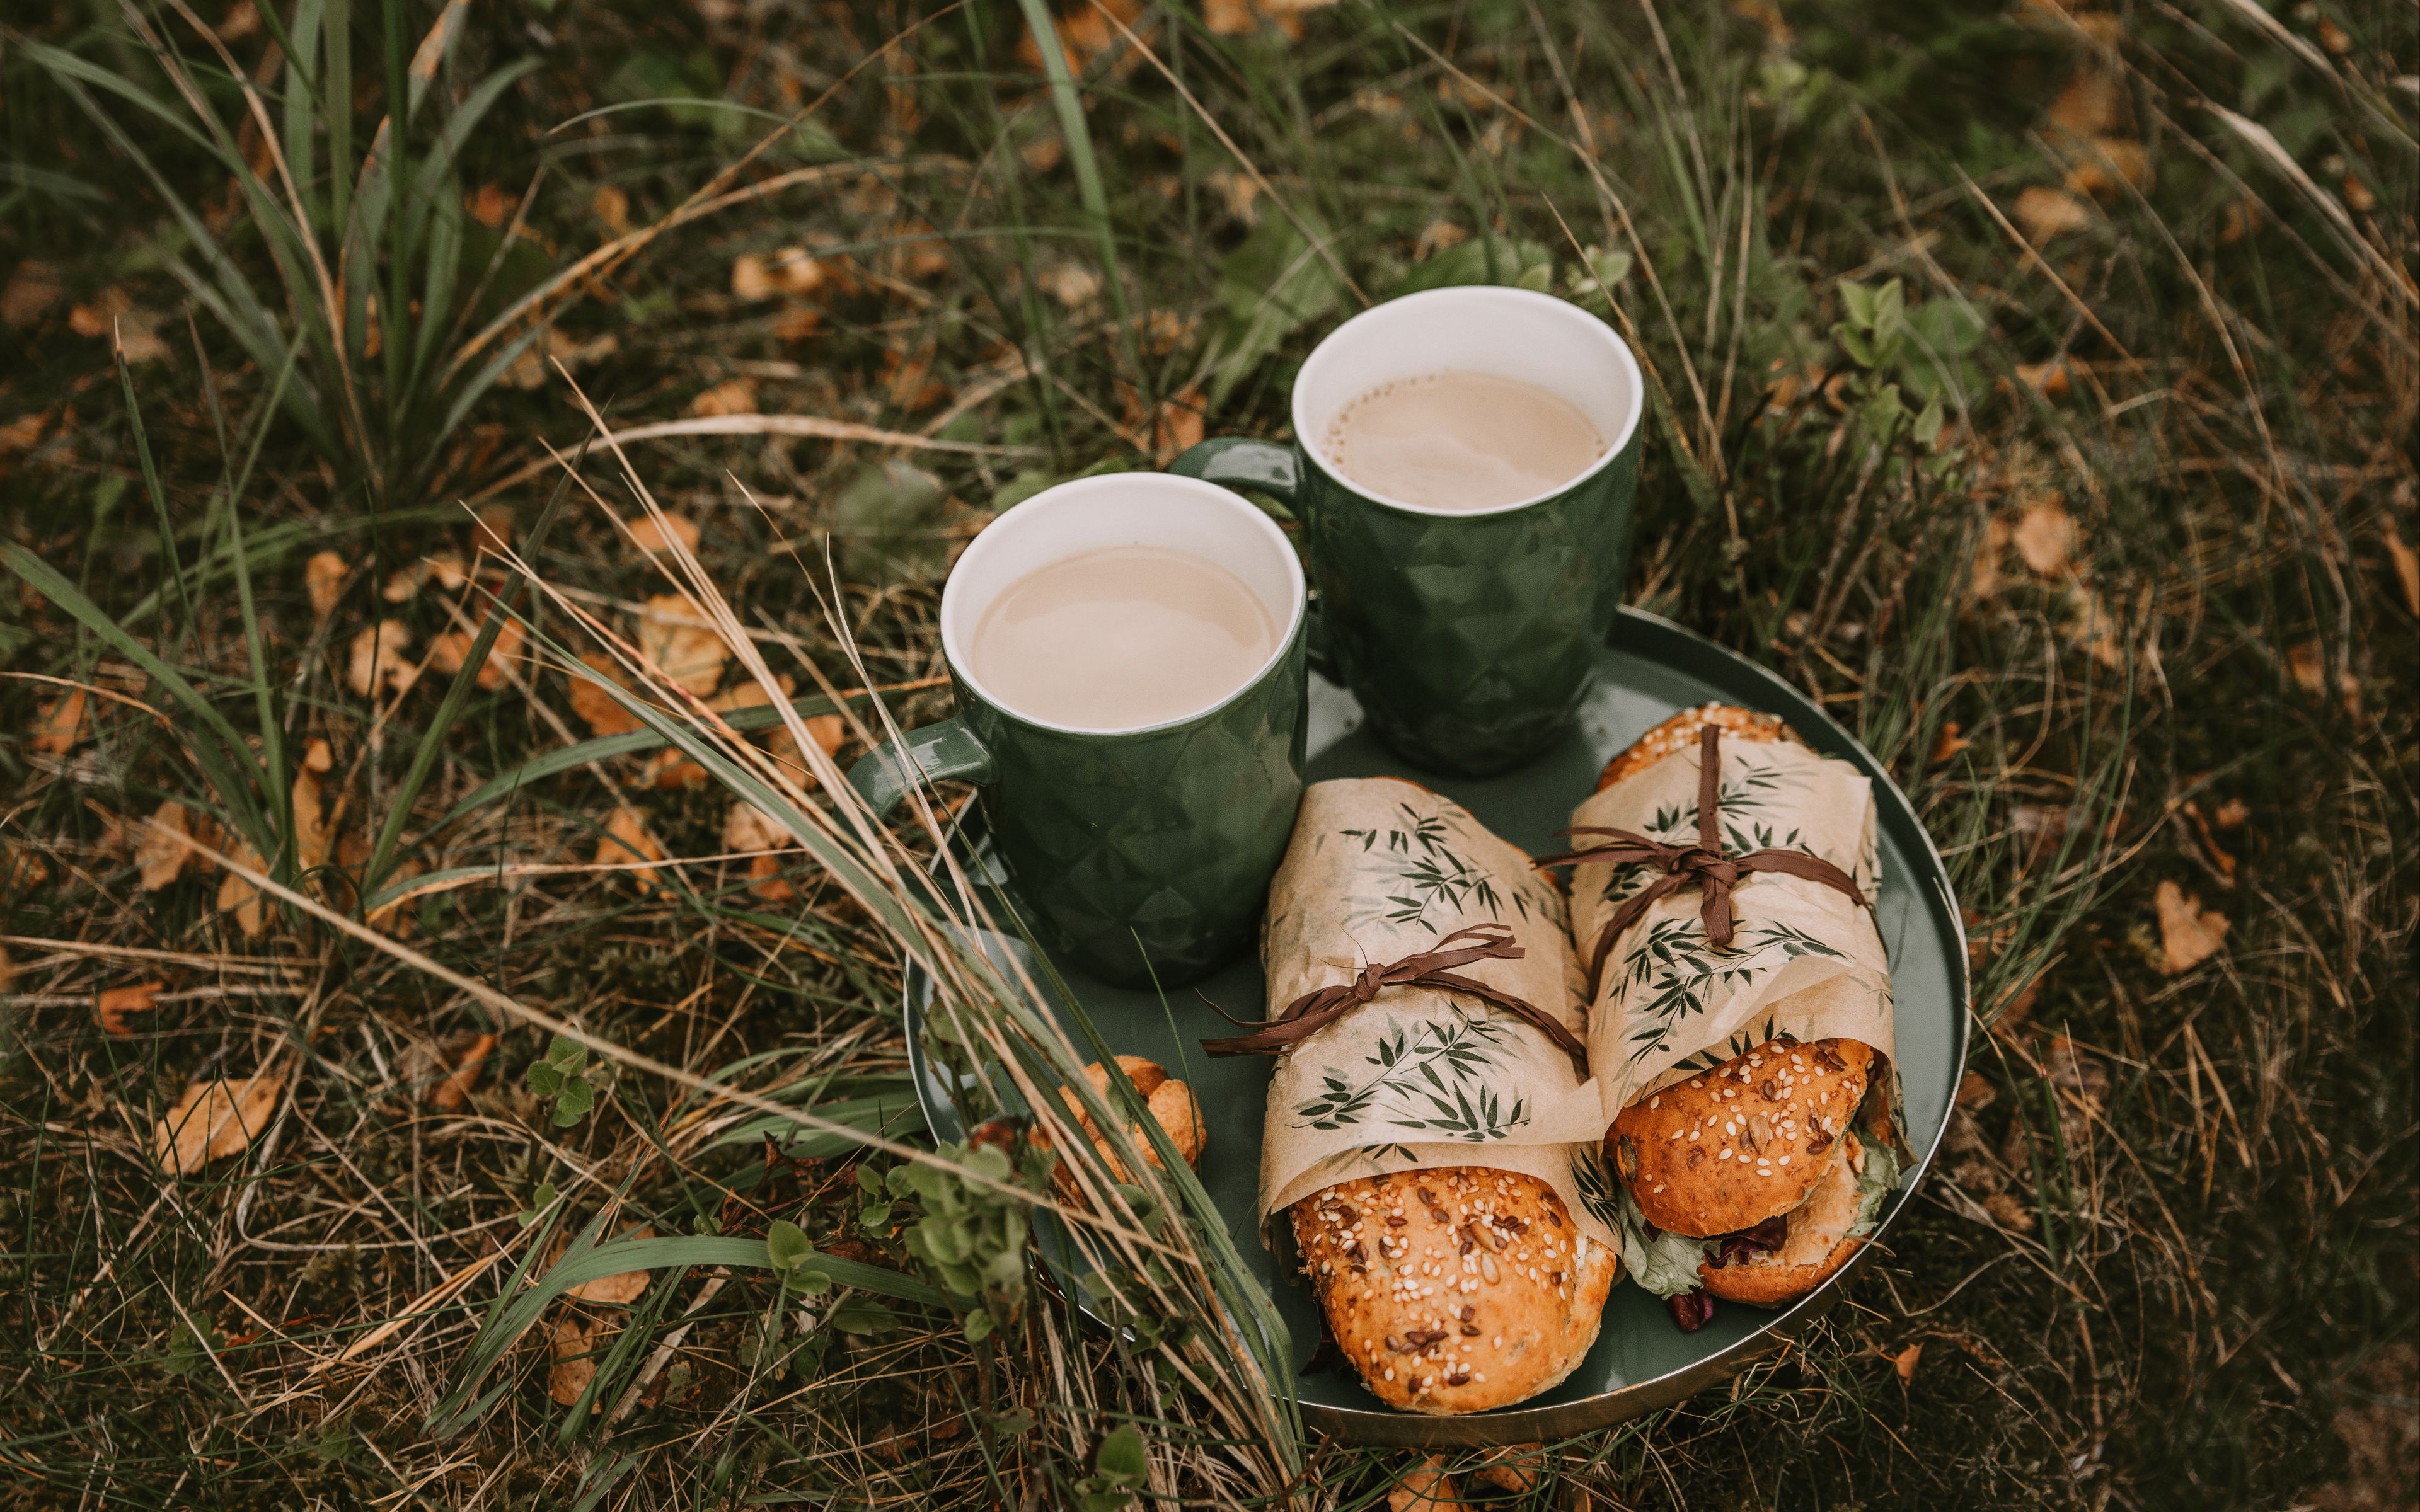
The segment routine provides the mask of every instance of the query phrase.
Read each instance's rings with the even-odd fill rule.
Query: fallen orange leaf
[[[475,1087],[485,1062],[498,1042],[494,1033],[481,1033],[466,1047],[456,1060],[452,1072],[430,1088],[427,1098],[430,1106],[441,1112],[451,1113],[458,1112],[467,1105],[471,1090]]]
[[[54,266],[27,258],[20,262],[0,292],[0,323],[15,331],[29,327],[67,296],[67,288]]]
[[[1922,1356],[1924,1346],[1920,1343],[1914,1343],[1896,1355],[1890,1356],[1895,1371],[1903,1384],[1911,1382]]]
[[[515,514],[508,504],[490,503],[480,510],[473,528],[471,544],[474,552],[502,556],[510,550],[516,536]]]
[[[640,730],[641,721],[607,691],[586,676],[572,672],[569,676],[569,698],[574,713],[600,738]],[[628,685],[618,665],[609,656],[598,652],[582,653],[579,659],[597,678],[627,690]]]
[[[304,566],[304,578],[306,592],[316,618],[324,619],[334,610],[353,570],[343,557],[332,550],[323,550],[311,557]]]
[[[758,409],[756,384],[752,378],[742,377],[730,379],[707,389],[695,396],[690,406],[690,413],[701,417],[712,417],[757,413]]]
[[[1938,765],[1948,761],[1972,745],[1972,741],[1962,736],[1960,722],[1952,720],[1945,722],[1929,757],[1929,764]]]
[[[164,989],[163,981],[154,981],[108,989],[98,994],[95,1000],[95,1020],[103,1030],[114,1037],[127,1038],[135,1031],[128,1021],[130,1015],[151,1012],[156,1009],[156,995]]]
[[[171,800],[161,803],[151,815],[151,825],[139,829],[132,854],[138,871],[140,890],[147,892],[161,890],[178,879],[195,854],[192,842],[192,819],[183,804]]]
[[[661,861],[666,853],[647,829],[644,814],[632,806],[622,805],[609,816],[594,856],[596,864],[624,866],[633,862]],[[654,889],[656,874],[652,867],[641,866],[628,874],[643,891]]]
[[[624,235],[629,228],[629,201],[627,193],[618,187],[607,185],[597,190],[592,199],[592,209],[615,236]]]
[[[666,678],[702,698],[711,693],[719,683],[730,648],[716,631],[701,622],[685,598],[678,594],[662,594],[647,598],[636,631],[640,650]]]
[[[193,1084],[155,1125],[153,1155],[166,1172],[174,1177],[197,1174],[207,1163],[241,1152],[268,1127],[285,1086],[284,1072],[264,1072],[238,1081],[220,1079]]]
[[[411,631],[400,621],[388,619],[361,630],[350,643],[346,683],[358,695],[366,698],[380,690],[391,690],[398,695],[408,690],[418,676],[418,668],[406,654],[413,640]]]
[[[1978,545],[1968,580],[1968,596],[1970,603],[1980,603],[1995,596],[2002,583],[2001,561],[2010,543],[2012,530],[2009,521],[1996,515],[1986,521],[1982,539]]]
[[[2015,370],[2018,379],[2029,389],[2055,402],[2065,397],[2071,390],[2070,367],[2064,359],[2053,359],[2042,363],[2018,364]]]
[[[242,876],[230,870],[223,879],[216,900],[216,907],[221,912],[231,912],[243,936],[248,939],[258,939],[266,930],[266,914],[257,887]],[[264,865],[262,858],[246,843],[240,843],[231,855],[237,863],[256,872]]]
[[[2151,180],[2150,159],[2143,145],[2126,138],[2097,138],[2070,154],[2072,164],[2064,181],[2067,189],[2106,199],[2118,194],[2122,184],[2146,187]]]
[[[567,1297],[586,1302],[625,1306],[634,1301],[647,1289],[652,1278],[650,1271],[643,1269],[602,1276],[569,1288],[566,1293]],[[643,1239],[655,1237],[652,1227],[643,1227],[619,1237],[626,1239]]]
[[[2023,191],[2012,208],[2015,218],[2029,240],[2038,245],[2089,226],[2095,216],[2089,205],[2071,192],[2035,185]]]
[[[381,596],[390,603],[404,603],[414,597],[425,584],[433,579],[447,591],[458,590],[469,581],[467,570],[458,554],[447,550],[424,557],[392,573],[381,590]]]
[[[38,752],[62,757],[91,733],[87,695],[83,688],[73,688],[49,703],[36,720],[30,739],[31,748]]]
[[[2203,911],[2198,897],[2184,892],[2174,881],[2162,881],[2154,893],[2162,937],[2164,975],[2178,975],[2192,968],[2220,950],[2230,921],[2217,911]]]
[[[2317,640],[2308,640],[2290,648],[2286,657],[2288,670],[2298,686],[2312,698],[2325,699],[2329,692],[2324,652]],[[2361,682],[2348,668],[2337,671],[2335,690],[2349,712],[2358,714],[2360,707]]]
[[[553,1360],[550,1369],[548,1386],[550,1398],[559,1406],[574,1406],[596,1377],[597,1367],[593,1354],[601,1349],[613,1331],[601,1323],[594,1325],[567,1313],[554,1323],[549,1339]]]
[[[687,516],[665,510],[659,517],[652,515],[634,520],[630,527],[630,540],[643,553],[653,554],[668,551],[670,540],[677,540],[682,547],[693,552],[699,544],[702,535],[698,525]]]
[[[2025,506],[2010,536],[2029,569],[2040,576],[2052,577],[2067,571],[2080,537],[2080,529],[2062,502],[2054,498],[2034,501]]]
[[[2101,135],[2125,123],[2124,103],[2117,78],[2095,68],[2086,67],[2080,69],[2047,110],[2046,124],[2083,138]]]
[[[482,186],[466,198],[466,207],[473,219],[489,229],[502,227],[512,210],[512,200],[501,185],[491,183]]]
[[[707,701],[707,708],[725,715],[748,709],[769,705],[772,700],[763,685],[752,678],[736,682]],[[791,696],[796,688],[794,679],[787,673],[776,674],[776,683],[784,698]]]
[[[325,864],[330,853],[331,841],[321,792],[316,776],[307,764],[297,771],[290,792],[298,863],[306,871]]]
[[[1406,1470],[1388,1494],[1388,1512],[1461,1512],[1466,1504],[1459,1496],[1440,1459],[1431,1455]]]
[[[517,622],[508,620],[502,623],[486,661],[482,664],[473,682],[483,690],[493,691],[504,686],[509,675],[508,663],[518,658],[527,636]],[[477,637],[474,631],[454,630],[440,633],[430,640],[428,658],[430,667],[442,675],[456,675],[468,658]]]

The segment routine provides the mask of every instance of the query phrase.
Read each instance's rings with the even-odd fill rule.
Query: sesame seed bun
[[[1582,1239],[1555,1191],[1532,1177],[1483,1166],[1416,1170],[1339,1183],[1294,1204],[1289,1215],[1299,1253],[1334,1339],[1373,1395],[1396,1409],[1438,1415],[1480,1412],[1518,1402],[1562,1382],[1586,1354],[1597,1335],[1603,1304],[1621,1266],[1612,1248]]]
[[[1850,1232],[1859,1222],[1864,1202],[1858,1176],[1866,1151],[1854,1133],[1843,1133],[1822,1169],[1823,1173],[1806,1200],[1787,1215],[1785,1242],[1776,1249],[1716,1267],[1710,1259],[1699,1267],[1702,1282],[1716,1297],[1756,1305],[1779,1305],[1800,1298],[1839,1269],[1865,1241]]]
[[[1803,744],[1780,717],[1720,703],[1709,703],[1676,714],[1646,733],[1606,764],[1596,786],[1599,792],[1678,751],[1697,747],[1702,727],[1713,723],[1733,738],[1760,742],[1786,741]]]
[[[1710,1238],[1736,1232],[1799,1207],[1824,1176],[1835,1146],[1849,1129],[1868,1088],[1876,1053],[1862,1042],[1838,1039],[1806,1042],[1778,1038],[1635,1103],[1617,1117],[1607,1139],[1613,1167],[1650,1224],[1690,1238]]]

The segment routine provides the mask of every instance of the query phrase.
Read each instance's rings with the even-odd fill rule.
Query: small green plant
[[[1141,1433],[1133,1424],[1125,1424],[1106,1435],[1095,1452],[1092,1473],[1076,1483],[1077,1504],[1081,1512],[1115,1512],[1131,1504],[1147,1478],[1148,1463]]]
[[[1910,310],[1901,280],[1892,279],[1878,289],[1849,281],[1839,285],[1844,317],[1831,327],[1832,337],[1858,369],[1848,388],[1865,441],[1886,448],[1903,427],[1919,443],[1930,447],[1941,434],[1951,402],[1962,410],[1983,388],[1982,371],[1970,356],[1985,332],[1981,318],[1968,304],[1941,297]],[[1922,402],[1911,423],[1901,387]]]
[[[212,1314],[197,1311],[190,1319],[180,1318],[175,1325],[165,1351],[160,1363],[163,1369],[174,1375],[192,1376],[209,1370],[211,1357],[225,1347]]]
[[[584,1046],[566,1036],[555,1036],[546,1055],[531,1063],[525,1073],[527,1087],[537,1098],[553,1100],[553,1122],[556,1127],[573,1127],[594,1108],[600,1088],[587,1069],[588,1052]]]
[[[861,1165],[855,1173],[862,1198],[858,1217],[859,1225],[871,1235],[887,1235],[892,1223],[897,1198],[908,1196],[912,1189],[904,1166],[892,1169],[888,1178],[871,1165]]]
[[[769,1226],[767,1245],[770,1266],[786,1292],[802,1297],[817,1297],[829,1292],[832,1284],[830,1274],[813,1263],[818,1257],[804,1232],[795,1224],[783,1219]]]
[[[968,1339],[978,1343],[1015,1317],[1026,1298],[1029,1192],[1038,1196],[1047,1187],[1050,1153],[1028,1143],[1022,1170],[999,1146],[949,1144],[938,1151],[963,1169],[923,1164],[901,1167],[885,1182],[886,1190],[916,1197],[923,1213],[905,1234],[908,1251],[952,1296]]]
[[[525,1230],[540,1222],[558,1198],[559,1193],[553,1184],[550,1181],[541,1183],[532,1195],[530,1205],[517,1214],[519,1226]]]

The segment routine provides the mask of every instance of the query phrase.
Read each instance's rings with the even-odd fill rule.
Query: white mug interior
[[[1074,480],[1041,491],[994,519],[961,554],[944,587],[940,614],[943,648],[954,676],[989,702],[1032,725],[1086,734],[1128,733],[1187,722],[1219,708],[1253,686],[1286,654],[1306,611],[1308,589],[1294,547],[1268,517],[1239,495],[1214,484],[1167,473],[1128,472]],[[1005,590],[1044,566],[1094,551],[1136,546],[1181,551],[1229,570],[1258,598],[1279,630],[1271,656],[1226,697],[1175,719],[1108,730],[1066,726],[1034,716],[986,687],[971,671],[970,647],[985,615]]]
[[[1411,513],[1469,516],[1513,511],[1562,492],[1607,465],[1628,446],[1643,412],[1643,386],[1637,363],[1626,343],[1606,323],[1571,302],[1534,291],[1494,285],[1466,285],[1422,291],[1376,305],[1344,322],[1317,346],[1297,374],[1291,401],[1295,435],[1313,464],[1348,490]],[[1453,372],[1484,374],[1527,382],[1565,399],[1590,420],[1607,445],[1593,466],[1574,478],[1536,496],[1483,510],[1447,510],[1389,498],[1339,475],[1326,440],[1341,410],[1388,382]]]

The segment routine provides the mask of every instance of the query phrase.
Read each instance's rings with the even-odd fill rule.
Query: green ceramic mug
[[[1172,465],[1178,473],[1273,494],[1297,515],[1320,602],[1320,665],[1355,692],[1375,733],[1413,764],[1450,774],[1484,777],[1539,756],[1571,727],[1614,620],[1628,571],[1643,389],[1635,356],[1610,327],[1574,304],[1544,294],[1493,285],[1427,290],[1375,306],[1347,321],[1320,343],[1299,371],[1292,392],[1293,444],[1224,437],[1192,447]],[[1515,378],[1553,393],[1587,415],[1607,445],[1593,466],[1553,491],[1496,507],[1459,512],[1403,502],[1345,481],[1320,444],[1344,408],[1389,382],[1457,371]]]
[[[996,850],[1033,926],[1057,963],[1122,985],[1182,985],[1219,965],[1249,940],[1294,822],[1302,789],[1305,748],[1307,584],[1292,544],[1262,510],[1222,486],[1163,473],[1124,473],[1077,480],[1040,492],[1000,517],[974,539],[953,568],[940,603],[941,640],[959,712],[873,751],[853,768],[850,780],[880,814],[895,809],[916,781],[958,779],[978,783]],[[1003,592],[1038,570],[1075,556],[1125,546],[1178,549],[1226,569],[1249,589],[1279,630],[1275,651],[1247,682],[1218,702],[1172,720],[1105,730],[1059,725],[1009,706],[970,671],[970,647],[985,612]]]

